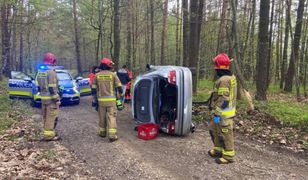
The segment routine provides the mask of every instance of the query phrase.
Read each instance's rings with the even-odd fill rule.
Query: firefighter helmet
[[[57,61],[55,55],[53,53],[49,52],[45,54],[44,57],[44,64],[51,65],[55,65]]]
[[[213,60],[215,64],[215,69],[224,69],[228,70],[230,67],[231,61],[227,54],[223,53],[221,53],[217,55]]]
[[[114,63],[108,58],[104,58],[100,60],[101,63],[106,65],[111,68],[112,68],[112,67]]]

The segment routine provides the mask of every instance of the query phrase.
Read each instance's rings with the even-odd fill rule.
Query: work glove
[[[95,110],[98,111],[98,106],[99,108],[98,103],[96,100],[93,100],[92,103],[92,107],[95,107]]]
[[[92,102],[92,107],[96,107],[98,104],[98,102],[94,100]]]
[[[116,102],[116,106],[119,111],[121,111],[125,108],[124,107],[121,100],[117,100]]]
[[[221,120],[221,117],[217,115],[214,115],[214,119],[213,120],[215,124],[219,124]]]

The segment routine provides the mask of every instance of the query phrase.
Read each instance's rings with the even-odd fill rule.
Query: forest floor
[[[273,120],[262,113],[252,114],[240,113],[239,118],[235,120],[236,124],[235,129],[236,162],[228,165],[217,165],[212,158],[207,155],[207,150],[213,146],[207,130],[207,123],[199,123],[196,132],[185,137],[177,137],[161,134],[154,140],[145,141],[137,138],[137,133],[134,129],[134,122],[131,116],[131,110],[128,105],[125,110],[118,113],[118,130],[119,140],[110,144],[108,140],[98,136],[98,114],[91,106],[91,97],[83,97],[79,106],[62,106],[60,114],[60,121],[57,129],[63,141],[55,142],[38,142],[39,130],[42,124],[38,109],[33,110],[36,114],[32,117],[15,124],[0,137],[1,150],[0,157],[0,175],[1,179],[5,178],[20,177],[43,179],[50,177],[57,179],[162,179],[305,179],[308,175],[308,161],[307,150],[303,147],[292,148],[291,141],[284,136],[282,132],[276,133],[276,123],[270,124]],[[205,112],[202,107],[198,107],[193,109],[196,116]],[[280,134],[282,138],[270,139],[264,138],[276,134]],[[255,121],[260,121],[264,124],[257,134],[255,130],[262,126]],[[303,144],[299,142],[295,144]]]

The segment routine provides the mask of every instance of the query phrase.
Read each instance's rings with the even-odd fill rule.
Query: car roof
[[[62,70],[56,69],[54,70],[57,72],[69,73],[68,72],[68,70],[60,69]]]

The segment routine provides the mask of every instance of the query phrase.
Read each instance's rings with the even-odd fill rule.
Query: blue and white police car
[[[79,77],[77,79],[73,79],[70,73],[61,66],[57,66],[55,69],[58,79],[58,85],[62,104],[63,103],[79,104],[80,100],[80,95],[86,95],[91,94],[91,90],[89,84],[88,79]],[[34,78],[22,72],[14,71],[11,72],[11,77],[8,84],[9,94],[9,98],[19,98],[32,99],[32,104],[35,106],[39,106],[41,102],[41,98],[39,92],[37,92],[36,80],[38,72],[45,71],[47,70],[47,66],[43,65],[39,65],[38,70]],[[81,92],[82,89],[82,94]]]

